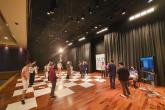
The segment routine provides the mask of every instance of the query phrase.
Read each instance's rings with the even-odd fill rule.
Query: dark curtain
[[[124,32],[115,32],[105,35],[104,39],[105,47],[106,60],[107,62],[111,60],[112,58],[117,64],[119,61],[123,61],[127,67],[128,64],[129,65],[134,65],[139,71],[140,69],[140,63],[139,58],[142,56],[155,56],[156,66],[157,70],[156,68],[157,84],[160,85],[165,85],[165,40],[165,22],[161,21],[162,22],[158,22],[151,24],[149,24],[132,29],[130,31]]]
[[[78,70],[78,65],[80,60],[81,61],[86,60],[88,62],[89,68],[89,72],[91,72],[91,44],[89,43],[84,44],[82,45],[71,49],[70,54],[68,59],[71,61],[72,61],[73,66],[75,70]]]

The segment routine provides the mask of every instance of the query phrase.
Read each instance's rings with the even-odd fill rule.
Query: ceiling
[[[67,40],[70,42],[77,42],[77,39],[83,36],[87,36],[87,39],[92,39],[97,31],[105,27],[109,27],[110,31],[116,23],[120,24],[122,22],[128,19],[129,16],[137,12],[142,9],[152,5],[155,2],[159,0],[154,0],[153,2],[149,3],[148,4],[148,0],[31,0],[31,17],[30,35],[31,39],[30,42],[31,45],[49,45],[49,44],[61,42],[61,43],[66,44],[65,41]],[[125,12],[125,14],[121,13]],[[96,28],[95,26],[97,26],[97,30]],[[81,18],[83,17],[84,19]]]
[[[12,36],[15,40],[17,42],[17,46],[24,48],[28,47],[27,46],[27,2],[28,4],[27,0],[0,0],[0,10],[6,22],[6,24],[7,24],[10,31],[10,35],[7,37],[11,37]],[[0,36],[3,37],[3,36],[4,35]],[[10,45],[9,43],[8,45]]]
[[[10,30],[6,24],[6,22],[1,13],[0,11],[0,45],[9,45],[16,46],[17,44],[10,31]]]

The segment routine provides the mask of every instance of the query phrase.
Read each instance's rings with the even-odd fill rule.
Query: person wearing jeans
[[[131,94],[130,93],[128,86],[129,76],[129,71],[125,66],[124,68],[124,64],[121,62],[118,64],[119,68],[117,71],[118,75],[118,78],[120,82],[122,87],[123,93],[121,96],[123,97],[127,97]]]
[[[52,62],[51,65],[49,72],[49,81],[51,82],[52,86],[50,96],[51,98],[55,98],[54,94],[56,86],[57,77],[55,72],[54,65]]]
[[[111,61],[108,65],[108,70],[110,82],[110,87],[113,89],[115,89],[115,84],[116,70],[116,65],[115,65],[113,60],[111,60]]]

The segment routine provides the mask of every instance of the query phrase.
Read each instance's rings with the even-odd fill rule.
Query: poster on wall
[[[96,54],[96,70],[104,70],[104,69],[103,65],[102,67],[103,61],[105,65],[105,54]]]

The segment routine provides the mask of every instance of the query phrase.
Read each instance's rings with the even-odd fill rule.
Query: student
[[[115,89],[115,85],[116,71],[116,65],[115,65],[113,60],[112,59],[108,66],[108,71],[110,82],[110,87],[113,89]]]
[[[57,77],[55,72],[54,65],[53,63],[50,64],[49,77],[49,81],[51,82],[52,86],[50,96],[51,98],[55,98],[54,94],[56,86]]]
[[[29,85],[29,68],[31,65],[30,61],[29,63],[28,63],[24,66],[22,70],[21,75],[23,86],[22,98],[21,103],[24,104],[25,104],[25,95]]]
[[[67,61],[67,65],[66,66],[67,70],[67,74],[66,79],[69,79],[71,75],[71,68],[70,61]]]
[[[83,63],[81,62],[79,62],[79,70],[81,75],[81,79],[83,76]]]
[[[136,90],[138,88],[137,84],[138,78],[138,71],[136,69],[135,70],[133,66],[131,66],[129,72],[130,74],[129,79],[132,80],[133,80],[133,85]]]
[[[129,76],[129,71],[125,66],[124,68],[124,64],[121,62],[118,64],[119,68],[117,71],[118,75],[118,78],[121,84],[123,92],[124,93],[120,95],[123,97],[127,97],[131,94],[130,93],[128,86]]]
[[[84,74],[88,75],[88,66],[87,61],[84,61]]]
[[[60,62],[57,63],[57,68],[60,79],[61,77],[62,65],[62,63]]]
[[[35,73],[34,64],[36,63],[33,62],[31,66],[29,68],[30,77],[29,81],[30,85],[29,84],[30,88],[33,84],[35,79]]]
[[[82,66],[82,77],[83,79],[86,73],[86,66],[85,61],[83,61]]]
[[[38,75],[38,67],[36,63],[35,62],[34,67],[35,75]]]
[[[50,64],[53,62],[49,61],[47,65],[45,67],[45,72],[46,70],[45,75],[48,80],[50,79],[47,77],[49,77],[48,73],[50,69]]]
[[[106,77],[106,71],[105,73],[106,68],[105,70],[106,67],[104,62],[102,62],[101,65],[101,70],[102,78]]]

